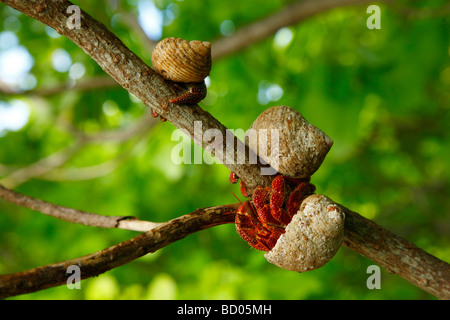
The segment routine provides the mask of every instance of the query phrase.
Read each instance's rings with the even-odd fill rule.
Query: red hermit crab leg
[[[237,212],[235,222],[237,231],[239,235],[253,247],[258,250],[265,251],[270,251],[275,245],[279,237],[283,233],[278,231],[274,232],[265,227],[259,220],[255,212],[254,206],[248,201],[245,201],[239,208]]]
[[[244,197],[248,198],[249,196],[247,189],[243,181],[241,179],[240,184],[240,189],[241,193]],[[236,173],[232,172],[230,172],[229,179],[230,183],[235,184],[240,180]]]

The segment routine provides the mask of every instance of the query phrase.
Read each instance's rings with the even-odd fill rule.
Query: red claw
[[[185,84],[189,87],[183,94],[175,98],[170,100],[169,102],[175,104],[184,104],[189,105],[196,104],[201,101],[206,97],[207,92],[207,88],[203,80],[203,82],[196,83],[191,83]],[[157,112],[151,109],[151,115],[155,118],[159,116]],[[162,122],[168,121],[164,117],[160,117]]]
[[[199,82],[201,83],[191,83],[187,85],[189,85],[189,89],[180,96],[177,97],[171,100],[170,99],[170,103],[177,104],[186,104],[190,105],[192,104],[196,104],[201,101],[206,97],[207,92],[207,88],[204,82]]]
[[[232,172],[231,172],[229,176],[229,179],[230,183],[235,184],[240,180],[236,173]],[[246,188],[245,184],[241,179],[240,184],[240,190],[243,196],[247,198],[249,195]]]
[[[252,202],[248,201],[244,202],[238,209],[235,220],[236,228],[240,236],[256,249],[264,251],[270,251],[275,245],[279,237],[285,232],[285,228],[290,222],[293,216],[298,210],[302,201],[308,196],[314,192],[315,187],[309,183],[309,179],[292,179],[279,175],[272,181],[272,188],[258,186],[253,193],[252,198]],[[284,209],[283,205],[285,197],[285,181],[297,184],[295,190],[291,193]]]
[[[240,189],[241,193],[244,197],[248,198],[249,196],[246,186],[242,180],[240,182]]]
[[[230,172],[229,179],[230,183],[235,184],[238,182],[239,178],[236,173],[232,172]]]
[[[159,116],[157,112],[152,109],[151,108],[151,113],[152,117],[157,118]],[[160,116],[161,123],[162,122],[168,121],[164,118],[165,117]]]
[[[255,213],[255,209],[253,205],[250,201],[245,201],[238,210],[236,217],[236,228],[239,235],[253,247],[258,250],[265,251],[270,251],[273,247],[281,234],[284,233],[284,230],[269,229],[265,224],[261,222]]]

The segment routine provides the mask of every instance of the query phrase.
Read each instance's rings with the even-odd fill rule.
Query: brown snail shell
[[[333,141],[324,133],[319,129],[311,124],[297,111],[287,106],[275,106],[266,110],[258,116],[250,128],[256,130],[258,134],[247,134],[249,140],[247,142],[252,149],[267,163],[271,165],[274,169],[282,174],[295,178],[305,178],[310,176],[319,168],[332,145]],[[271,129],[277,129],[279,134],[278,153],[275,149],[274,155],[272,155],[271,137]],[[260,137],[260,129],[268,129],[263,133],[267,135],[267,143],[263,142],[262,146],[268,149],[261,153],[261,146],[257,144]]]
[[[198,40],[188,41],[180,38],[170,37],[162,40],[154,48],[152,56],[152,64],[155,71],[168,80],[179,82],[190,83],[201,82],[209,75],[211,68],[211,43],[204,41],[196,41]]]
[[[335,255],[342,243],[344,235],[344,224],[345,216],[342,210],[330,199],[324,195],[314,194],[305,199],[302,203],[298,212],[287,226],[284,234],[281,235],[273,249],[265,253],[266,259],[271,263],[288,270],[299,272],[303,272],[316,269],[324,265]]]

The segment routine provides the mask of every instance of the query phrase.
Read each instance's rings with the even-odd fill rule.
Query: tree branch
[[[240,29],[230,37],[224,37],[214,42],[212,46],[212,56],[213,60],[218,59],[222,57],[241,50],[249,46],[266,38],[274,33],[281,28],[286,27],[305,20],[313,16],[331,9],[338,7],[368,3],[374,1],[364,0],[308,0],[306,1],[300,1],[291,5],[287,6],[278,12],[266,18],[260,20]]]
[[[419,248],[413,244],[384,228],[341,205],[345,213],[345,233],[343,245],[359,253],[383,267],[390,273],[394,273],[407,280],[414,285],[424,290],[441,299],[450,299],[450,265]]]
[[[156,227],[129,240],[97,252],[78,258],[48,265],[22,272],[0,276],[0,299],[16,295],[33,292],[60,285],[66,284],[68,276],[67,268],[72,265],[80,266],[82,280],[100,274],[117,267],[121,266],[142,256],[156,251],[193,233],[215,226],[226,223],[234,222],[234,214],[239,204],[231,204],[222,206],[198,209],[191,213],[161,224]]]
[[[234,137],[220,122],[197,105],[190,106],[171,104],[168,101],[175,96],[179,95],[183,89],[165,80],[148,66],[130,50],[112,33],[102,24],[98,22],[85,12],[81,10],[81,29],[70,30],[66,25],[67,19],[66,9],[73,3],[63,0],[50,1],[46,0],[0,0],[4,3],[48,25],[74,42],[98,63],[102,69],[118,82],[124,88],[177,127],[184,130],[196,143],[206,149],[211,141],[203,139],[204,133],[211,129],[219,131],[223,136]],[[237,138],[232,151],[224,144],[222,148],[217,148],[213,154],[217,159],[234,159],[234,161],[224,163],[230,170],[237,173],[246,184],[250,192],[258,185],[269,185],[271,180],[271,176],[260,176],[260,165],[250,163],[249,158],[250,149]],[[238,150],[246,150],[243,164],[237,164],[237,158]],[[201,123],[200,130],[196,130],[195,123]]]
[[[19,193],[0,185],[0,197],[7,201],[23,207],[25,207],[35,211],[38,211],[46,215],[70,222],[95,227],[124,229],[143,232],[149,230],[161,224],[152,222],[139,220],[137,218],[129,216],[106,216],[57,205],[25,195]]]
[[[10,188],[16,187],[35,177],[44,177],[48,175],[50,179],[57,177],[58,173],[55,174],[55,170],[63,165],[73,157],[85,146],[90,143],[95,143],[107,141],[125,142],[139,134],[147,132],[157,123],[156,119],[147,116],[143,116],[131,126],[115,130],[107,130],[88,135],[78,131],[73,128],[69,128],[75,135],[77,140],[69,146],[64,148],[33,163],[21,168],[15,170],[0,180],[0,184],[5,185]],[[121,159],[126,158],[127,154],[123,152],[118,158],[103,164],[88,168],[80,168],[71,170],[79,170],[77,180],[83,179],[83,177],[95,177],[103,174],[107,174],[109,170],[119,164]],[[71,174],[68,170],[66,173]]]
[[[70,159],[83,147],[84,143],[77,141],[77,142],[56,152],[37,161],[25,167],[20,168],[0,180],[1,183],[10,187],[15,187],[25,182],[31,178],[39,176],[45,174],[53,169],[62,165]]]
[[[273,34],[281,28],[296,24],[316,15],[338,7],[361,4],[371,2],[368,0],[307,0],[292,4],[282,9],[278,12],[268,17],[259,20],[241,28],[230,36],[217,39],[212,44],[212,58],[214,62],[226,56],[237,52],[260,41]],[[0,91],[10,95],[21,94],[47,96],[57,94],[67,90],[91,90],[101,88],[119,87],[118,83],[108,76],[98,76],[90,79],[81,79],[77,81],[70,81],[61,85],[53,86],[46,88],[39,88],[24,92],[18,92],[4,84],[0,83]],[[151,51],[156,44],[148,38],[134,16],[128,13],[120,13],[120,19],[132,29],[137,32],[146,49]],[[382,1],[387,2],[390,0],[383,0]]]
[[[0,276],[0,292],[4,291],[10,296],[32,292],[63,284],[67,278],[65,271],[70,264],[83,265],[83,275],[86,260],[90,265],[85,278],[98,275],[106,271],[122,265],[147,253],[152,252],[183,238],[189,234],[209,228],[214,225],[234,222],[234,214],[240,204],[235,204],[199,209],[190,214],[184,216],[165,223],[156,223],[119,216],[104,216],[73,209],[56,205],[24,195],[0,186],[0,197],[8,201],[51,216],[71,222],[91,226],[109,228],[118,228],[139,231],[148,231],[144,239],[136,238],[87,256],[10,275]],[[379,264],[391,273],[395,273],[424,290],[442,299],[450,299],[450,266],[445,262],[431,255],[409,242],[345,207],[341,206],[346,215],[345,226],[345,235],[343,245],[363,255]],[[168,238],[136,257],[132,253],[136,246],[129,246],[128,242],[137,241],[154,242],[158,234],[163,238]],[[115,252],[109,263],[106,267],[105,262],[101,257],[108,252]],[[194,219],[198,219],[199,215],[208,222],[195,224]],[[188,224],[185,229],[181,230],[181,218]],[[42,282],[41,277],[44,269],[47,281]],[[158,233],[160,227],[167,227],[162,235]],[[210,225],[211,218],[216,224]],[[218,214],[223,216],[212,217]],[[23,283],[29,284],[24,287]]]

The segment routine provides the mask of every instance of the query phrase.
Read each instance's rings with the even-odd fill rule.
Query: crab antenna
[[[240,204],[243,204],[243,202],[238,198],[234,192],[232,192],[232,193],[237,200],[238,200]]]

